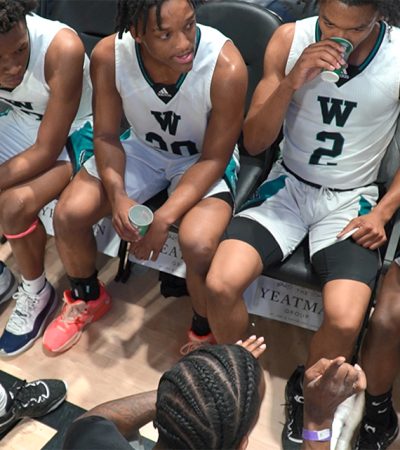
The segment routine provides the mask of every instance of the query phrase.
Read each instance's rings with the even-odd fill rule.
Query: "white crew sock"
[[[38,277],[37,279],[31,280],[27,280],[22,276],[21,275],[23,289],[28,293],[31,294],[36,294],[40,292],[43,288],[46,282],[46,279],[44,271],[43,274]]]

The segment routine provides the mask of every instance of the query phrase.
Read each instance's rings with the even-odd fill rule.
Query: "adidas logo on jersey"
[[[167,90],[166,88],[163,88],[161,89],[157,92],[157,95],[160,97],[171,97],[171,95]]]

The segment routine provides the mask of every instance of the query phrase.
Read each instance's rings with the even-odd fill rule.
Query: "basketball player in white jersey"
[[[65,25],[44,19],[31,13],[37,6],[36,0],[0,0],[0,100],[6,107],[0,115],[0,221],[1,227],[10,244],[23,280],[13,298],[17,301],[0,339],[0,356],[13,356],[27,349],[41,334],[57,304],[53,288],[46,280],[44,272],[45,230],[38,217],[38,213],[43,206],[58,196],[70,180],[73,170],[69,154],[79,164],[81,148],[92,153],[91,96],[91,86],[87,59],[82,43],[76,33]],[[2,267],[0,278],[1,295],[0,302],[9,298],[13,292],[14,277],[6,267]]]
[[[66,304],[61,314],[46,330],[43,341],[45,348],[53,352],[64,351],[76,342],[87,324],[102,315],[109,296],[98,280],[95,263],[96,247],[91,226],[107,214],[112,214],[114,226],[120,237],[132,243],[132,251],[140,259],[156,259],[166,240],[170,225],[180,221],[179,239],[187,269],[187,280],[195,311],[204,317],[207,312],[197,309],[197,304],[204,305],[204,281],[211,260],[220,238],[231,217],[233,201],[229,185],[235,180],[236,158],[231,158],[242,125],[247,78],[247,73],[243,60],[231,41],[214,29],[196,24],[195,12],[192,0],[172,0],[148,2],[133,0],[121,0],[118,4],[118,33],[102,40],[94,50],[91,60],[91,72],[94,90],[95,138],[95,158],[88,161],[58,202],[55,215],[55,225],[58,249],[73,288],[64,295]],[[150,198],[164,188],[169,188],[169,199],[155,212],[154,220],[145,236],[140,240],[137,232],[130,224],[128,217],[129,208]],[[128,136],[122,143],[119,137],[120,122],[123,112],[130,125]],[[208,331],[203,339],[213,339]]]
[[[378,188],[374,183],[386,148],[393,136],[400,107],[400,29],[388,26],[398,14],[398,7],[392,2],[369,0],[321,0],[319,16],[284,25],[277,30],[266,49],[264,75],[256,90],[244,126],[245,147],[255,155],[273,143],[283,125],[282,158],[273,167],[267,179],[229,225],[226,238],[219,246],[207,277],[208,292],[207,315],[213,334],[218,342],[233,342],[247,334],[248,316],[242,295],[247,286],[261,274],[264,267],[285,259],[308,234],[312,264],[321,279],[324,307],[324,318],[311,343],[306,368],[322,357],[332,359],[340,355],[350,358],[369,301],[378,266],[377,248],[386,241],[384,226],[400,204],[400,176],[396,176],[389,191],[378,203]],[[302,442],[303,410],[302,377],[304,372],[299,368],[287,385],[288,419],[283,435],[284,449],[299,448]],[[337,69],[344,65],[344,48],[331,37],[345,38],[354,45],[346,70],[336,84],[321,79],[321,71]],[[318,434],[305,432],[307,439],[318,439]],[[331,424],[322,424],[328,430]]]

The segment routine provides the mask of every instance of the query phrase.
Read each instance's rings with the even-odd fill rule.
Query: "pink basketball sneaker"
[[[64,299],[65,304],[60,315],[50,323],[45,332],[43,338],[43,344],[44,348],[53,353],[60,353],[72,347],[80,338],[85,327],[91,323],[98,320],[110,310],[111,306],[111,298],[101,283],[99,296],[97,300],[84,301],[79,299],[75,300],[71,297],[71,290],[64,291]]]

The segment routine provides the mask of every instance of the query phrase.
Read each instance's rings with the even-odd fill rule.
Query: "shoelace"
[[[201,342],[189,341],[189,342],[183,345],[180,350],[180,354],[184,356],[190,353],[198,348],[203,346],[210,345],[210,343],[208,342]]]
[[[86,306],[83,302],[69,304],[68,303],[66,304],[62,313],[61,320],[64,322],[71,323],[75,323],[79,321],[80,321],[82,313],[83,313],[87,311],[87,307]]]
[[[9,332],[16,333],[20,332],[26,325],[28,321],[32,315],[32,312],[37,304],[39,299],[39,295],[29,294],[19,287],[17,292],[13,294],[13,297],[16,301],[16,305],[11,315],[7,324],[6,328]]]
[[[41,403],[47,398],[43,395],[37,395],[38,384],[32,383],[27,383],[25,379],[14,383],[10,390],[10,394],[13,400],[12,411],[15,413],[22,410],[29,405],[32,401],[36,403]]]

